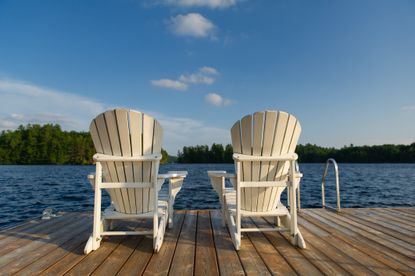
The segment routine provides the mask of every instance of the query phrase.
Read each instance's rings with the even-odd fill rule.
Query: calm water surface
[[[93,191],[86,178],[87,174],[94,171],[94,166],[0,166],[0,229],[40,215],[45,208],[50,207],[58,211],[81,211],[93,209]],[[342,207],[362,207],[415,206],[415,164],[340,164],[341,200]],[[177,209],[196,209],[219,208],[218,197],[211,187],[206,171],[211,170],[226,170],[230,172],[234,171],[234,164],[170,164],[161,166],[160,172],[166,172],[170,170],[188,170],[188,175],[181,191],[177,197],[175,207]],[[301,183],[301,199],[302,207],[321,207],[321,178],[324,168],[324,164],[301,164],[300,168],[304,176]],[[335,205],[335,191],[333,173],[326,180],[326,202]],[[107,206],[110,198],[104,193],[103,205]]]

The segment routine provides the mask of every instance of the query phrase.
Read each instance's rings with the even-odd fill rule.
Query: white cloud
[[[161,79],[157,80],[152,80],[151,82],[153,86],[165,88],[170,89],[179,90],[183,91],[187,89],[187,84],[181,81],[168,79]]]
[[[223,98],[223,97],[215,93],[210,93],[205,96],[206,103],[207,102],[212,105],[217,106],[227,106],[232,104],[235,102],[232,100]]]
[[[162,0],[161,2],[165,4],[174,6],[190,8],[191,7],[205,7],[214,9],[215,8],[226,8],[232,6],[236,4],[237,0]]]
[[[88,129],[90,120],[105,109],[102,103],[78,95],[50,89],[19,81],[7,79],[0,79],[0,130],[13,129],[17,127],[21,124],[34,123],[44,124],[45,123],[59,123],[63,129],[80,130],[84,130]]]
[[[197,72],[189,74],[181,74],[178,80],[164,79],[156,80],[152,80],[151,82],[153,86],[163,87],[165,88],[177,90],[185,90],[188,88],[188,84],[201,84],[210,85],[214,83],[215,81],[214,75],[218,75],[219,73],[217,69],[210,67],[206,66],[199,68]]]
[[[180,36],[186,36],[199,38],[208,37],[214,38],[214,34],[215,26],[212,22],[200,14],[198,13],[190,13],[185,15],[178,15],[173,17],[169,20],[168,25],[170,29],[175,35]]]
[[[199,67],[199,72],[206,74],[216,75],[220,73],[217,71],[218,70],[212,67],[205,66],[200,68]]]
[[[92,99],[78,95],[42,87],[20,81],[4,79],[0,79],[0,130],[15,129],[20,125],[25,125],[29,123],[37,123],[41,124],[50,123],[58,123],[66,130],[77,130],[88,131],[91,120],[104,111],[115,107]],[[229,143],[230,139],[229,130],[211,126],[202,121],[196,120],[189,118],[175,117],[153,111],[146,111],[142,110],[138,107],[129,105],[128,108],[143,111],[153,116],[161,123],[164,130],[164,142],[163,146],[169,153],[174,155],[184,146],[200,144],[225,143]]]
[[[198,83],[207,84],[209,85],[214,83],[214,78],[209,77],[199,74],[192,74],[188,75],[181,75],[179,79],[181,81],[187,83],[192,83],[196,84]]]
[[[219,143],[226,144],[230,143],[230,130],[207,125],[205,122],[188,118],[173,117],[163,114],[155,112],[148,112],[150,115],[155,117],[161,124],[164,130],[164,136],[163,147],[172,155],[176,155],[178,150],[183,148],[183,146],[202,145],[210,145],[213,143]]]

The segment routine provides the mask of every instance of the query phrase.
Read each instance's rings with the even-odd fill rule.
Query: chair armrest
[[[234,154],[233,155],[233,159],[236,161],[291,161],[296,160],[298,159],[298,155],[296,153],[292,153],[283,155],[273,156],[255,156],[236,153]]]
[[[209,177],[223,177],[231,179],[232,178],[236,178],[236,174],[228,173],[225,171],[209,171],[207,172]]]
[[[88,174],[87,178],[93,189],[94,189],[95,185],[95,173],[90,173],[92,174]]]
[[[187,176],[188,172],[186,171],[170,171],[164,174],[158,174],[158,178],[161,179],[181,178],[185,178]]]
[[[155,154],[139,156],[118,156],[102,154],[97,153],[93,156],[93,160],[99,162],[111,162],[122,161],[126,162],[143,161],[154,161],[161,160],[162,156],[161,154]]]

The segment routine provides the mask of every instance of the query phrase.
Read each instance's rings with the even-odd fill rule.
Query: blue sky
[[[324,0],[319,1],[185,0],[136,1],[132,0],[104,1],[0,1],[0,129],[15,129],[19,124],[52,122],[59,123],[66,129],[87,130],[90,120],[105,109],[116,107],[128,107],[149,113],[159,119],[165,130],[165,146],[172,155],[184,145],[229,143],[229,129],[235,121],[246,114],[268,109],[283,110],[293,114],[302,122],[303,132],[299,142],[338,147],[352,143],[356,145],[394,143],[412,143],[415,139],[415,2],[399,0],[348,1]]]

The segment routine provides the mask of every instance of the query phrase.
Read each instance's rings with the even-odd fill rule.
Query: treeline
[[[1,131],[0,136],[0,164],[92,164],[92,157],[95,151],[89,132],[63,131],[58,124],[34,125],[20,126],[17,130]],[[415,163],[415,143],[407,145],[346,146],[339,149],[322,147],[310,144],[298,145],[296,151],[299,156],[299,162],[308,163],[317,163],[324,162],[329,158],[335,158],[338,162],[347,163]],[[185,163],[232,163],[233,150],[231,145],[214,144],[210,147],[206,145],[184,147],[178,154],[177,158],[169,156],[166,151],[162,150],[162,163],[172,162]]]
[[[63,131],[59,125],[55,124],[50,124],[40,125],[36,124],[24,126],[20,126],[17,130],[2,131],[0,134],[0,164],[4,165],[7,164],[79,164],[83,165],[92,164],[92,157],[95,151],[89,132]],[[162,162],[168,162],[168,155],[166,151],[162,150],[163,157]]]
[[[410,145],[386,145],[364,146],[356,146],[350,145],[339,149],[322,147],[310,144],[302,145],[297,145],[296,152],[299,156],[299,162],[308,163],[320,163],[324,162],[329,158],[334,158],[337,162],[348,163],[415,163],[415,142]],[[207,145],[199,146],[184,147],[182,151],[179,151],[177,161],[179,163],[233,163],[232,156],[233,151],[231,145],[224,146],[220,144],[214,144],[209,148]]]

